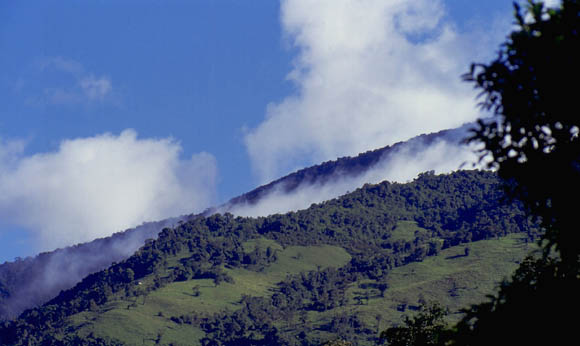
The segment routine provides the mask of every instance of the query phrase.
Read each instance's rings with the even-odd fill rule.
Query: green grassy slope
[[[129,345],[152,345],[156,344],[195,345],[205,334],[201,329],[172,321],[169,317],[183,315],[193,311],[209,315],[217,312],[232,311],[240,308],[240,300],[243,295],[258,296],[268,296],[286,275],[333,266],[339,267],[350,261],[350,255],[343,249],[331,246],[289,247],[283,250],[277,243],[261,239],[244,244],[249,251],[253,250],[254,242],[260,242],[279,249],[277,260],[260,272],[241,269],[225,269],[234,279],[234,283],[223,283],[217,286],[209,278],[172,283],[147,295],[103,306],[96,311],[87,311],[71,316],[72,324],[79,334],[85,336],[91,333],[97,336],[117,339]],[[450,309],[450,322],[460,317],[459,310],[484,300],[486,295],[492,293],[500,281],[510,275],[524,257],[537,247],[533,244],[525,243],[523,235],[517,234],[496,239],[480,241],[443,250],[439,255],[430,257],[421,262],[408,264],[394,269],[389,273],[387,281],[389,287],[382,298],[378,289],[372,287],[373,280],[360,280],[348,286],[348,302],[345,306],[318,313],[312,312],[308,314],[309,322],[314,326],[326,323],[333,317],[343,314],[359,316],[368,326],[375,326],[376,332],[403,321],[404,316],[413,314],[421,300],[439,302]],[[405,231],[414,233],[418,228],[406,221],[398,230],[401,236],[405,236]],[[465,256],[465,245],[470,247],[469,255]],[[334,336],[319,332],[321,338]]]
[[[538,250],[537,244],[524,243],[524,236],[515,234],[492,240],[484,240],[445,249],[439,255],[430,257],[421,262],[411,263],[394,269],[389,273],[387,282],[389,286],[383,298],[377,296],[376,290],[362,288],[359,283],[352,284],[349,290],[353,304],[357,304],[355,297],[372,297],[368,300],[363,299],[360,305],[354,308],[369,324],[380,314],[382,328],[402,322],[405,315],[413,314],[422,299],[427,302],[437,302],[450,309],[449,322],[455,321],[460,318],[460,310],[474,304],[485,301],[486,295],[492,294],[503,279],[509,278],[518,265],[528,254]],[[464,252],[465,246],[469,246],[470,252],[467,257]]]
[[[294,274],[319,268],[340,267],[349,262],[351,257],[343,248],[332,246],[291,246],[284,249],[278,244],[268,239],[257,239],[243,243],[245,251],[251,252],[257,244],[264,246],[270,246],[280,251],[277,255],[277,260],[260,272],[237,268],[224,270],[234,279],[234,283],[222,283],[216,286],[212,279],[199,279],[172,283],[147,295],[120,301],[102,307],[95,311],[84,311],[71,317],[71,327],[77,330],[78,334],[84,336],[91,334],[101,337],[116,339],[130,345],[154,344],[160,342],[164,344],[188,345],[199,344],[199,339],[205,335],[200,329],[175,323],[169,317],[187,314],[193,311],[209,315],[217,312],[232,311],[240,307],[239,302],[243,295],[256,296],[269,296],[278,282],[290,274]],[[194,295],[194,287],[199,293]],[[146,278],[141,282],[145,285]]]

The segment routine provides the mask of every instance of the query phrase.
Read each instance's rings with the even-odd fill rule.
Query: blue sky
[[[117,133],[132,127],[143,137],[175,137],[186,152],[209,151],[222,159],[219,166],[223,172],[235,170],[246,177],[235,182],[222,178],[219,195],[225,198],[253,187],[248,171],[239,169],[247,160],[241,140],[243,126],[255,126],[264,115],[265,105],[292,92],[292,85],[284,80],[292,60],[292,51],[284,49],[279,22],[279,6],[276,1],[183,1],[179,2],[123,1],[121,6],[114,1],[72,2],[2,2],[0,23],[1,101],[0,133],[3,139],[27,139],[27,153],[55,150],[61,139],[92,136],[105,132]],[[78,77],[52,62],[57,59],[63,64],[77,65],[82,74],[110,80],[113,89],[101,99],[86,98],[57,101],[42,96],[46,88],[70,89]]]
[[[468,0],[418,1],[411,5],[401,0],[335,1],[214,0],[184,1],[102,1],[2,1],[0,7],[0,262],[107,235],[146,220],[199,211],[301,167],[379,147],[426,132],[460,125],[477,117],[471,88],[458,80],[471,61],[490,58],[511,26],[512,1],[497,0],[475,1]]]

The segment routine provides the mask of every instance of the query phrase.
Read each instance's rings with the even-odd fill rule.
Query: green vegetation
[[[391,345],[446,345],[563,344],[575,339],[575,319],[568,317],[580,308],[580,245],[576,231],[576,209],[569,197],[577,194],[580,162],[574,91],[560,81],[560,77],[579,80],[580,1],[564,0],[561,8],[547,11],[541,2],[529,1],[526,17],[516,4],[517,27],[491,65],[475,65],[467,78],[484,91],[484,107],[494,110],[500,121],[481,122],[472,139],[481,142],[503,180],[491,172],[463,171],[447,175],[422,174],[413,183],[367,185],[352,193],[299,212],[254,219],[235,217],[229,214],[195,218],[165,231],[127,260],[92,275],[43,306],[23,313],[18,319],[0,324],[0,343],[10,345],[49,344],[67,345],[168,344],[235,345],[369,345],[386,341]],[[515,269],[510,279],[502,282],[496,295],[481,300]],[[532,243],[543,237],[547,241],[539,248]],[[528,212],[532,212],[538,223],[531,223]]]
[[[318,268],[324,269],[332,267],[339,268],[345,265],[351,260],[351,256],[343,249],[339,247],[327,245],[313,246],[308,247],[298,246],[289,246],[283,251],[277,254],[277,260],[265,268],[263,272],[282,280],[288,274],[297,274],[301,272],[316,270]]]
[[[283,249],[273,241],[261,238],[244,243],[244,250],[251,253],[255,244],[270,246],[281,250],[276,261],[260,272],[237,268],[224,271],[233,278],[233,283],[224,282],[216,286],[213,280],[202,279],[174,282],[145,296],[141,296],[121,304],[106,305],[97,311],[87,311],[71,316],[71,327],[77,330],[77,334],[85,336],[91,334],[119,340],[127,344],[151,344],[156,340],[158,335],[162,335],[161,342],[165,344],[172,343],[186,345],[194,344],[205,335],[200,329],[185,325],[177,326],[169,317],[185,315],[193,311],[202,312],[208,316],[218,312],[238,310],[243,296],[269,296],[276,287],[276,283],[282,280],[289,274],[295,274],[305,271],[345,265],[351,258],[343,249],[331,246],[314,246],[308,247],[294,246]]]
[[[489,65],[474,65],[466,79],[475,83],[485,97],[482,107],[493,110],[499,118],[480,122],[471,140],[484,144],[483,155],[488,155],[502,180],[490,172],[464,171],[446,175],[422,174],[413,183],[367,185],[350,194],[299,212],[254,219],[235,217],[229,214],[194,218],[174,228],[168,228],[128,259],[90,276],[41,307],[25,311],[18,319],[0,324],[0,343],[10,345],[52,344],[59,345],[174,344],[229,345],[369,345],[386,341],[392,345],[563,344],[575,339],[575,319],[568,317],[580,308],[580,249],[576,227],[576,208],[569,198],[579,193],[580,164],[575,90],[561,79],[576,82],[580,77],[577,48],[580,44],[580,1],[564,0],[561,8],[546,11],[541,2],[529,1],[526,15],[516,6],[517,28],[500,50],[498,58]],[[497,289],[498,281],[515,271],[484,304],[484,296]],[[541,248],[532,244],[543,237],[546,241]],[[7,295],[10,287],[0,286],[0,294]],[[334,169],[333,164],[320,167],[321,171]],[[530,221],[530,211],[538,223]]]
[[[420,307],[420,312],[412,318],[406,317],[404,327],[392,327],[381,333],[381,339],[385,339],[389,340],[389,345],[394,346],[421,345],[427,346],[432,345],[440,345],[442,341],[445,337],[447,325],[444,320],[449,311],[436,304],[429,306],[424,305]]]
[[[36,256],[0,264],[0,321],[15,318],[28,308],[41,305],[53,298],[61,291],[69,289],[89,274],[108,268],[111,264],[125,260],[150,238],[156,238],[158,233],[167,225],[173,225],[177,220],[168,219],[157,222],[147,222],[135,228],[116,233],[108,237],[50,252],[42,253]],[[410,140],[364,153],[354,157],[344,157],[300,170],[231,200],[225,205],[204,211],[203,216],[212,215],[217,209],[226,211],[241,204],[254,204],[274,191],[289,193],[294,192],[302,186],[314,185],[348,177],[360,176],[370,167],[396,154],[404,146],[427,146],[439,140],[445,140],[451,137],[455,138],[460,131],[456,130],[444,130],[436,133],[421,135]],[[40,280],[46,272],[58,271],[60,275],[57,281],[53,276]],[[196,215],[184,216],[188,220]],[[84,263],[80,267],[76,263]]]
[[[429,231],[425,229],[418,226],[416,221],[402,220],[397,222],[396,226],[393,230],[391,234],[391,239],[397,241],[395,240],[400,240],[406,242],[414,240],[416,236],[416,232],[419,232],[418,235],[423,236],[428,235]]]
[[[428,311],[418,320],[409,321],[403,328],[388,328],[383,334],[390,345],[494,345],[498,344],[545,345],[567,344],[577,338],[575,313],[580,307],[580,239],[577,228],[577,209],[570,199],[579,194],[580,164],[579,124],[576,97],[577,89],[569,86],[580,78],[579,54],[580,36],[580,0],[565,0],[555,9],[546,9],[542,1],[529,0],[524,13],[515,2],[516,27],[502,46],[496,59],[489,64],[474,64],[465,78],[482,91],[482,107],[494,111],[496,118],[479,121],[479,125],[469,140],[483,145],[482,158],[487,158],[490,166],[496,168],[509,198],[520,202],[546,231],[543,237],[541,258],[528,257],[524,260],[509,280],[503,283],[497,293],[484,302],[465,310],[465,315],[454,327],[442,326],[439,316]]]
[[[523,258],[529,249],[525,242],[539,236],[538,229],[531,224],[518,204],[500,205],[504,198],[494,173],[475,171],[461,171],[448,175],[423,174],[412,183],[367,185],[345,196],[311,207],[307,210],[262,218],[235,217],[230,214],[196,218],[172,228],[163,229],[157,240],[147,242],[134,256],[103,271],[90,275],[74,288],[64,292],[42,307],[27,311],[17,320],[0,324],[2,343],[11,345],[32,344],[140,344],[265,345],[317,345],[337,339],[363,345],[376,343],[381,329],[416,311],[421,300],[436,299],[443,301],[456,311],[458,307],[479,300]],[[470,252],[464,251],[469,242]]]
[[[84,336],[92,333],[99,336],[117,339],[129,344],[153,343],[159,333],[163,335],[162,343],[191,344],[191,340],[200,340],[205,334],[199,329],[174,324],[169,317],[184,315],[193,311],[202,312],[207,315],[227,310],[231,311],[239,309],[242,296],[268,296],[280,281],[288,274],[294,274],[306,270],[315,270],[317,266],[327,267],[328,263],[346,265],[350,257],[345,251],[335,247],[289,247],[281,253],[277,260],[260,273],[237,268],[228,272],[234,279],[235,284],[223,283],[217,286],[209,279],[190,280],[172,283],[143,297],[136,298],[132,307],[131,301],[114,305],[106,305],[98,311],[85,311],[73,316],[71,326],[78,329],[77,333]],[[383,326],[400,323],[406,316],[414,316],[422,301],[439,301],[453,312],[447,321],[456,321],[461,308],[481,301],[498,286],[499,279],[509,276],[529,251],[537,247],[533,244],[524,244],[522,235],[518,234],[492,240],[485,240],[470,244],[474,251],[467,258],[462,253],[463,245],[443,250],[439,255],[427,258],[423,262],[413,263],[393,269],[388,275],[387,284],[389,288],[382,298],[374,280],[361,280],[353,283],[347,288],[348,303],[343,307],[325,312],[308,314],[311,325],[323,325],[339,314],[356,314],[365,325],[374,326],[378,323]],[[199,297],[193,294],[196,287],[199,291]],[[407,307],[401,312],[403,303]],[[276,243],[269,242],[270,247]]]
[[[413,317],[425,302],[438,302],[450,310],[450,314],[445,318],[448,323],[457,322],[462,316],[461,309],[485,300],[487,295],[494,291],[502,280],[508,278],[530,252],[538,251],[539,247],[535,244],[525,243],[523,234],[515,234],[498,239],[478,241],[470,244],[472,251],[468,257],[464,255],[464,245],[453,247],[443,250],[436,256],[429,257],[421,262],[415,262],[396,268],[389,272],[386,281],[388,287],[382,296],[375,280],[360,280],[350,285],[347,290],[348,303],[345,307],[321,313],[317,316],[320,321],[329,320],[338,313],[352,314],[358,316],[362,322],[371,327],[378,326],[378,330],[382,330],[389,326],[403,323],[405,317]]]

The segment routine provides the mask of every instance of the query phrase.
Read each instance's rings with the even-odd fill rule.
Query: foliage
[[[475,83],[485,97],[481,107],[493,111],[498,118],[486,121],[481,120],[470,141],[483,143],[482,158],[489,158],[489,165],[496,168],[504,180],[508,197],[523,202],[526,209],[539,219],[546,230],[544,256],[540,259],[529,258],[522,263],[510,281],[504,282],[496,296],[491,296],[489,302],[470,307],[446,342],[452,345],[529,344],[565,344],[576,338],[575,318],[565,311],[577,311],[580,306],[578,292],[580,288],[580,244],[577,230],[576,209],[570,199],[579,192],[580,156],[578,117],[574,85],[580,76],[578,47],[580,43],[580,0],[563,0],[560,8],[546,9],[542,3],[530,0],[524,14],[515,3],[517,28],[502,46],[497,59],[488,65],[474,64],[466,79]],[[550,257],[552,249],[557,250],[558,256]]]
[[[521,200],[529,210],[543,221],[548,242],[547,250],[555,246],[566,263],[576,263],[580,250],[579,236],[575,230],[577,221],[577,209],[571,199],[580,193],[580,142],[578,138],[580,121],[577,102],[577,85],[580,74],[580,0],[563,0],[560,8],[546,9],[541,1],[529,1],[525,12],[515,3],[516,28],[502,46],[496,59],[489,64],[473,64],[465,79],[474,83],[484,97],[481,107],[493,111],[496,117],[488,120],[481,120],[470,141],[485,144],[481,154],[506,182],[509,196]]]
[[[399,327],[391,327],[381,333],[381,339],[386,339],[389,346],[434,345],[441,345],[446,333],[447,325],[444,319],[449,312],[437,304],[425,305],[421,306],[419,314],[412,318],[407,317],[405,320],[405,326]]]
[[[568,270],[564,270],[560,259],[548,258],[535,259],[529,258],[523,262],[510,281],[503,283],[497,296],[490,297],[489,302],[473,306],[465,311],[466,315],[457,326],[457,331],[452,334],[449,339],[450,343],[454,345],[473,345],[518,344],[526,345],[539,344],[565,344],[577,337],[575,312],[580,308],[580,299],[578,295],[580,288],[580,281],[577,273],[571,276]]]

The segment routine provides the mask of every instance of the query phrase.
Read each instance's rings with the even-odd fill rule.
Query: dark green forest
[[[443,249],[480,240],[497,238],[513,233],[523,233],[530,242],[540,238],[540,230],[527,217],[521,204],[516,202],[508,204],[496,174],[485,171],[459,171],[448,175],[422,174],[412,182],[404,184],[384,182],[376,185],[367,185],[347,195],[319,204],[314,204],[306,210],[257,218],[247,218],[218,214],[206,217],[200,216],[173,228],[164,228],[156,240],[150,240],[130,258],[89,276],[73,288],[62,292],[43,306],[25,311],[18,319],[2,323],[0,327],[1,343],[8,345],[46,344],[52,345],[119,344],[114,340],[94,335],[79,335],[70,323],[70,316],[86,311],[97,311],[113,301],[147,296],[171,283],[203,279],[212,280],[216,286],[235,281],[227,272],[234,267],[260,273],[276,260],[280,250],[266,246],[244,247],[250,241],[260,239],[272,240],[283,247],[331,245],[345,249],[351,257],[347,264],[339,267],[320,268],[288,276],[277,283],[275,291],[266,296],[243,296],[236,311],[225,310],[211,314],[192,312],[176,316],[167,316],[175,325],[201,329],[204,335],[200,342],[204,345],[317,345],[323,343],[319,332],[338,335],[349,341],[381,342],[376,335],[376,330],[353,315],[337,315],[325,324],[315,326],[306,322],[308,314],[333,310],[346,304],[345,291],[349,284],[363,280],[382,296],[390,289],[384,280],[392,269],[436,255]],[[423,230],[405,239],[392,236],[401,221],[413,221]]]

